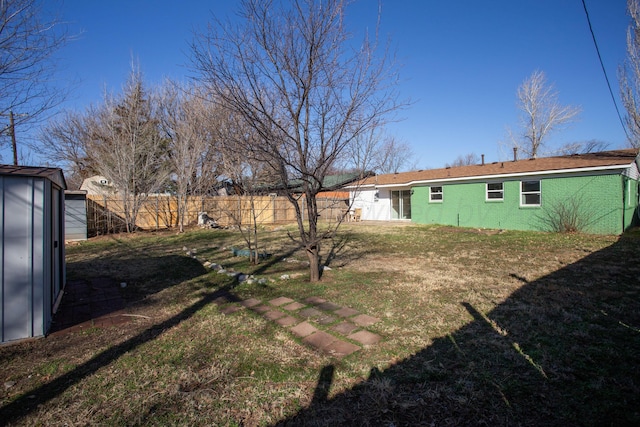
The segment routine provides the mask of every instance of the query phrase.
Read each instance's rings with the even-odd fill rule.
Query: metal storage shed
[[[0,164],[0,334],[2,343],[20,339],[42,336],[48,332],[54,311],[61,297],[65,281],[64,236],[64,191],[66,185],[62,170],[55,168],[10,166]]]
[[[82,190],[80,191],[64,191],[65,201],[65,241],[72,241],[87,240],[87,198],[86,200],[87,191]]]

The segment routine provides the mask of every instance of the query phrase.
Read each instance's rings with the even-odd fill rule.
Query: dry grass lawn
[[[291,245],[284,229],[262,230],[263,248],[274,255],[259,266],[250,266],[245,258],[231,256],[230,246],[242,247],[242,239],[235,231],[195,230],[179,235],[171,232],[99,237],[67,248],[68,280],[105,278],[129,284],[122,291],[131,321],[118,327],[93,328],[0,347],[0,425],[207,425],[240,426],[297,425],[324,426],[347,425],[631,425],[640,423],[640,264],[640,232],[630,232],[622,237],[479,230],[412,225],[384,225],[362,223],[345,225],[334,240],[327,240],[323,249],[331,270],[324,271],[322,283],[307,283],[304,254]],[[265,301],[282,296],[301,301],[315,295],[382,320],[369,328],[384,339],[343,358],[334,358],[305,345],[287,329],[246,308],[226,316],[221,310],[249,297]],[[264,283],[240,284],[201,265],[206,260],[268,280]],[[187,256],[183,248],[195,249],[198,260]]]

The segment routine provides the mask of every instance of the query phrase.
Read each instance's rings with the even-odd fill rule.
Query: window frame
[[[443,187],[444,186],[441,185],[437,186],[430,186],[429,189],[429,203],[443,203]],[[434,191],[434,189],[440,188],[440,191]],[[439,198],[434,198],[434,196],[438,196],[439,194]]]
[[[541,179],[536,179],[538,180],[532,179],[534,180],[520,180],[520,207],[530,208],[528,207],[534,208],[541,207],[542,203],[542,188]],[[525,183],[536,183],[537,181],[538,189],[537,191],[524,191],[524,187]],[[538,203],[535,204],[531,203],[525,203],[525,196],[530,195],[536,195],[537,193],[538,199]]]
[[[490,202],[503,202],[504,200],[504,184],[503,180],[498,182],[486,182],[485,185],[485,201]],[[500,190],[490,190],[489,187],[490,185],[494,185],[499,183],[501,187]],[[495,194],[500,192],[501,196],[500,198],[491,198],[490,199],[489,194]]]

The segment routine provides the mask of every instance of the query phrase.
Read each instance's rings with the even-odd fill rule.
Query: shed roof
[[[497,177],[507,175],[518,175],[523,176],[528,174],[577,172],[581,170],[590,170],[623,169],[629,167],[635,161],[638,154],[638,149],[623,149],[591,153],[521,160],[487,163],[483,164],[408,172],[373,176],[360,181],[359,186],[370,186],[375,185],[380,186],[409,185],[432,181],[463,180],[467,179]]]
[[[25,166],[24,166],[0,165],[0,175],[39,177],[46,178],[58,185],[63,190],[67,188],[65,179],[62,170],[59,168]]]

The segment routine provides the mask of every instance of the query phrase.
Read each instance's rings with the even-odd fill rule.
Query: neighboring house
[[[110,181],[104,176],[97,175],[85,179],[81,185],[80,190],[86,191],[86,195],[92,195],[111,196],[115,195],[119,192]]]
[[[374,176],[348,187],[353,208],[362,208],[362,220],[409,220],[416,223],[450,225],[465,227],[524,230],[549,230],[549,217],[560,206],[577,205],[584,225],[583,231],[598,234],[619,234],[638,221],[638,190],[640,161],[637,150],[629,149],[565,156],[487,163],[475,165]]]

